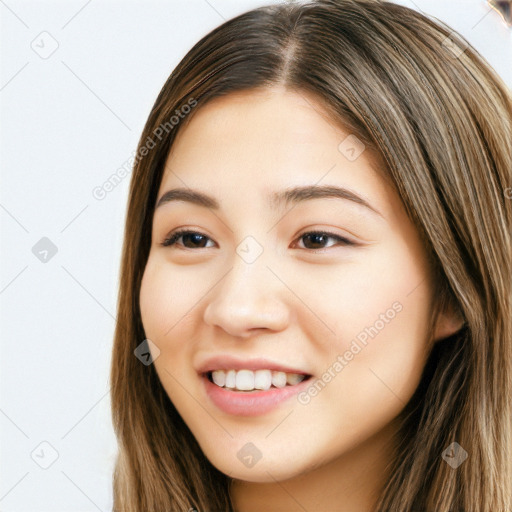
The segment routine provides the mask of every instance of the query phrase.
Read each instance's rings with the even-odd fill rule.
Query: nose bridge
[[[219,326],[232,335],[246,336],[252,328],[268,328],[274,330],[280,330],[286,327],[288,319],[288,310],[279,287],[279,282],[267,267],[268,257],[262,247],[258,250],[254,240],[245,240],[240,243],[236,250],[237,253],[233,255],[231,268],[209,295],[210,298],[204,313],[204,319],[207,324]]]
[[[222,289],[219,298],[224,298],[228,300],[237,299],[240,301],[252,301],[271,298],[278,291],[273,288],[269,278],[273,276],[267,267],[271,257],[271,248],[267,242],[259,241],[254,236],[250,235],[244,238],[236,247],[234,253],[230,259],[231,269],[220,284]]]

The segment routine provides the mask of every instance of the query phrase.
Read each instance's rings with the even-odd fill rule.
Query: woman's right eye
[[[212,240],[205,235],[201,233],[188,230],[178,230],[169,235],[161,244],[162,246],[167,247],[175,245],[178,240],[182,238],[182,243],[177,245],[181,245],[186,248],[203,248],[208,247],[203,244],[208,240]]]

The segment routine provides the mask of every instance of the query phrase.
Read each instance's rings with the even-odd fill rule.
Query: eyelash
[[[172,233],[159,244],[164,247],[168,247],[176,245],[177,240],[185,234],[193,234],[203,236],[210,240],[212,240],[202,233],[190,230],[185,228],[186,229],[179,229]],[[330,238],[336,239],[341,246],[356,246],[357,244],[345,238],[330,232],[318,230],[319,231],[310,231],[302,233],[297,239],[298,241],[308,235],[326,235]],[[304,249],[313,252],[320,251],[331,248],[332,246],[319,249]],[[198,247],[194,249],[204,249],[210,247]],[[185,247],[185,249],[192,249],[194,248]]]

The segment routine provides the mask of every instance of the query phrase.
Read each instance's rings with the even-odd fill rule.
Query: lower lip
[[[209,380],[207,376],[202,376],[207,395],[216,406],[226,413],[231,415],[246,416],[256,416],[264,414],[276,408],[281,404],[309,386],[311,378],[304,380],[298,384],[292,386],[288,385],[282,388],[271,388],[267,391],[247,392],[239,392],[224,388],[218,386]]]

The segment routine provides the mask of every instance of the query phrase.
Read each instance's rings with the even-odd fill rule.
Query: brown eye
[[[329,239],[337,241],[339,245],[348,246],[356,244],[344,238],[339,236],[332,233],[324,232],[310,232],[302,234],[299,238],[299,240],[304,240],[304,244],[306,249],[316,250],[317,249],[324,249],[337,244],[326,245]]]
[[[180,244],[187,248],[204,248],[206,247],[205,243],[210,239],[205,235],[198,232],[189,231],[185,230],[180,230],[173,233],[167,238],[163,241],[161,245],[166,247],[175,245],[178,240],[182,239],[182,243]]]

